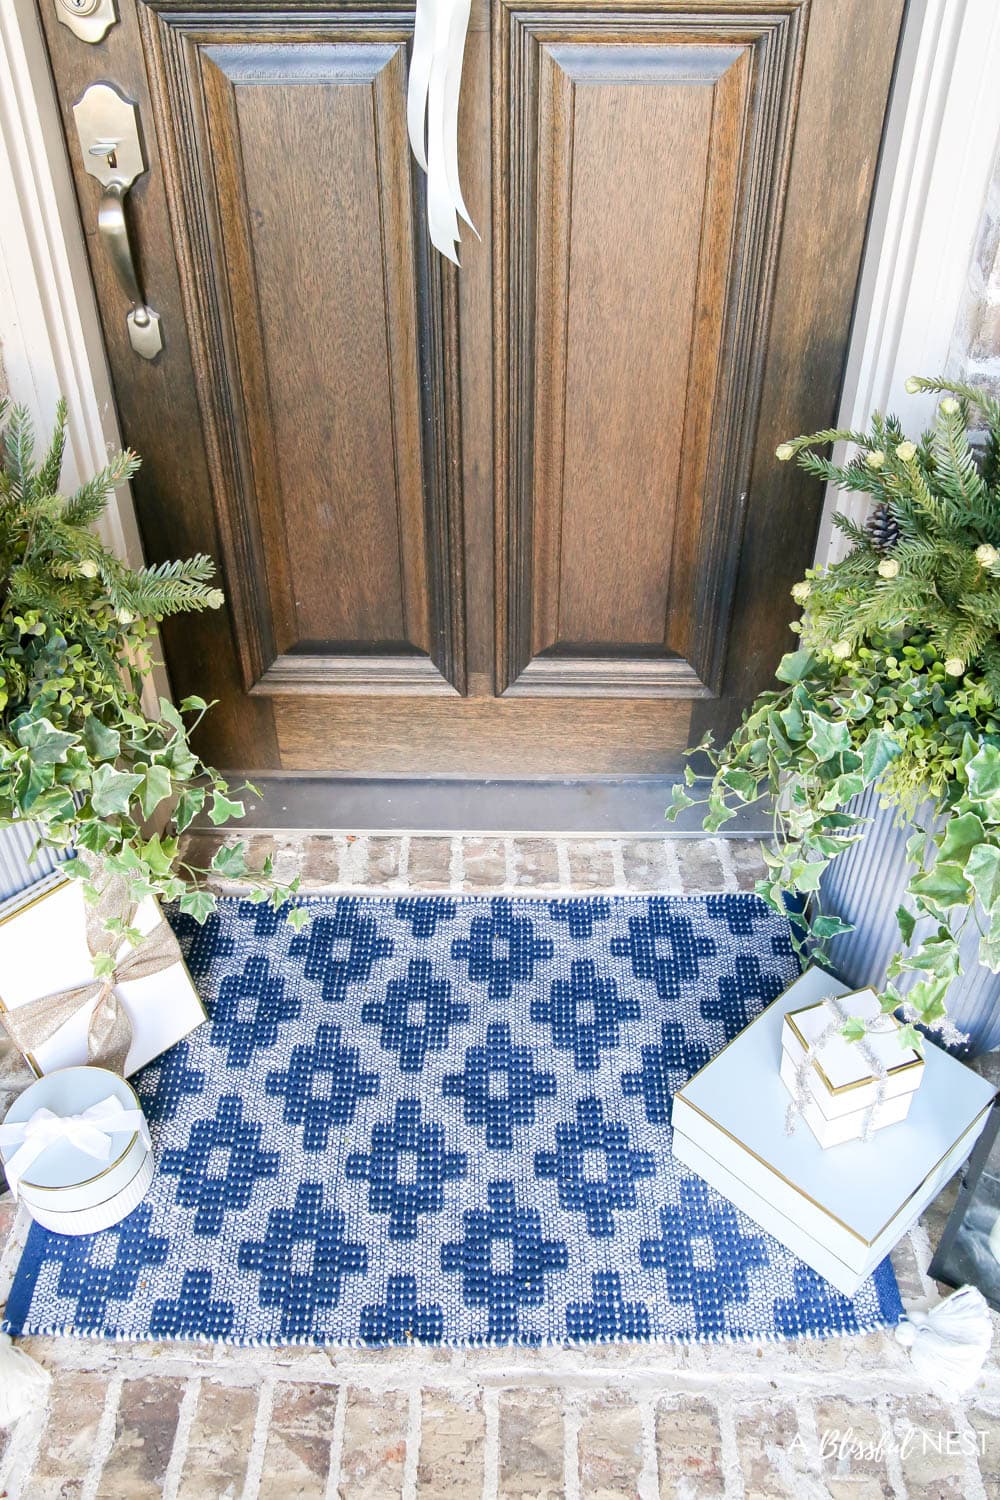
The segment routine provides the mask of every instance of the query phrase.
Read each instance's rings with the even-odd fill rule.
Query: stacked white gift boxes
[[[131,1087],[113,1072],[87,1065],[90,1004],[84,1004],[44,1042],[25,1052],[25,1060],[38,1079],[15,1100],[0,1131],[0,1155],[7,1164],[28,1143],[46,1145],[33,1156],[16,1185],[19,1199],[38,1222],[62,1234],[91,1234],[123,1219],[145,1196],[153,1177],[153,1160],[139,1102]],[[85,899],[82,884],[57,873],[0,906],[0,1012],[16,1013],[22,1006],[93,980],[93,958],[88,946]],[[114,989],[132,1031],[124,1072],[129,1076],[189,1034],[205,1020],[205,1011],[177,946],[176,960],[141,978],[118,980]],[[133,923],[144,936],[152,933],[162,920],[158,903],[150,896],[138,905]],[[66,1123],[60,1130],[46,1116],[51,1113]],[[129,950],[124,940],[115,961]]]
[[[883,1015],[876,990],[869,988],[845,995],[836,1011],[826,1000],[784,1014],[780,1077],[820,1145],[826,1149],[905,1120],[914,1094],[922,1080],[925,1064],[919,1053],[899,1043],[900,1024],[893,1015]],[[842,1015],[858,1019],[869,1028],[863,1043],[846,1040],[840,1030]]]
[[[791,1012],[803,1037],[802,1015],[831,996],[840,999],[851,991],[833,976],[814,965],[675,1095],[672,1114],[674,1155],[846,1295],[853,1295],[969,1155],[986,1122],[995,1094],[990,1084],[934,1044],[925,1042],[924,1068],[896,1076],[920,1083],[899,1096],[904,1118],[862,1140],[853,1119],[848,1138],[827,1149],[802,1119],[789,1132],[787,1119],[791,1097],[780,1076],[786,1035],[798,1046],[795,1030],[786,1031],[785,1018]],[[844,1129],[848,1115],[824,1114],[817,1103],[816,1125]],[[845,1007],[857,1015],[856,996]],[[899,1040],[889,1039],[899,1059]]]

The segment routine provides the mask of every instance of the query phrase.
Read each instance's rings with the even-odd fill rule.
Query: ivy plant
[[[974,388],[940,379],[913,378],[907,388],[942,393],[933,429],[912,442],[894,417],[873,416],[869,432],[829,430],[796,438],[778,447],[777,456],[846,491],[867,494],[873,509],[864,525],[838,513],[833,519],[852,545],[843,560],[807,571],[791,592],[803,615],[791,625],[801,645],[781,660],[775,689],[760,694],[725,747],[704,743],[713,768],[706,793],[690,765],[667,816],[706,800],[705,828],[716,832],[744,804],[772,799],[773,841],[762,850],[769,870],[757,891],[776,911],[805,905],[807,929],[799,944],[823,962],[831,939],[852,929],[837,913],[823,911],[818,896],[825,866],[864,834],[855,800],[869,787],[911,827],[907,848],[912,870],[904,903],[897,913],[901,947],[890,965],[883,1010],[905,1009],[904,1044],[920,1044],[913,1022],[948,1033],[947,995],[962,970],[958,940],[969,921],[979,927],[979,962],[1000,973],[1000,403]],[[840,466],[816,450],[843,440],[855,455]],[[976,413],[986,426],[986,447],[977,458],[968,434]],[[904,998],[895,983],[905,971],[916,976]]]
[[[206,555],[132,570],[105,546],[94,529],[114,489],[136,472],[140,459],[130,451],[121,452],[70,497],[58,492],[66,439],[66,407],[60,402],[51,446],[36,464],[32,426],[26,411],[0,401],[0,828],[30,821],[37,829],[39,846],[73,853],[62,868],[83,880],[91,897],[95,863],[126,876],[136,900],[152,894],[179,903],[180,909],[202,923],[216,906],[209,878],[252,879],[250,899],[282,907],[298,888],[275,880],[270,859],[258,871],[248,871],[245,844],[221,848],[204,868],[183,855],[180,836],[201,813],[216,827],[244,815],[243,791],[233,792],[223,776],[198,758],[190,737],[212,705],[195,695],[175,705],[162,697],[152,713],[143,700],[159,623],[167,615],[221,607],[224,595],[212,584],[214,565]],[[291,906],[288,920],[297,928],[307,920],[304,908]]]

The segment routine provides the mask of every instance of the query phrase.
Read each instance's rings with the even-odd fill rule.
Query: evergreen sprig
[[[276,909],[290,900],[298,886],[276,881],[270,861],[250,872],[244,845],[220,849],[207,869],[182,859],[179,835],[203,812],[216,827],[243,815],[243,805],[221,774],[199,760],[188,739],[211,705],[196,697],[175,705],[161,699],[156,715],[146,714],[141,699],[157,622],[170,614],[221,607],[223,595],[213,584],[215,564],[205,555],[134,569],[112,554],[93,530],[114,490],[138,470],[139,458],[129,451],[119,453],[69,497],[58,491],[66,444],[66,405],[59,402],[51,445],[36,464],[32,425],[26,409],[0,404],[0,828],[31,821],[42,845],[78,853],[63,868],[90,881],[94,860],[127,877],[137,901],[150,894],[179,901],[182,910],[203,922],[216,905],[209,878],[250,879],[252,900],[269,900]],[[294,905],[288,919],[298,928],[306,919],[306,910]]]
[[[714,771],[707,794],[706,828],[717,829],[744,804],[771,795],[775,809],[774,840],[764,853],[770,871],[757,890],[779,912],[792,891],[809,905],[809,934],[803,946],[821,958],[828,941],[851,928],[836,914],[822,912],[817,895],[825,866],[863,833],[854,800],[871,787],[908,817],[929,803],[938,819],[935,831],[915,834],[909,846],[913,874],[898,918],[902,945],[890,967],[885,1009],[904,1005],[910,1020],[948,1032],[946,994],[961,971],[958,940],[968,920],[980,924],[980,962],[1000,973],[1000,401],[971,386],[937,377],[911,379],[907,389],[941,395],[934,426],[917,441],[907,439],[897,418],[875,413],[868,432],[829,429],[783,442],[776,455],[847,492],[869,494],[880,521],[873,529],[839,513],[833,520],[852,548],[840,562],[810,570],[791,592],[804,613],[793,625],[802,647],[784,658],[777,672],[779,688],[761,695],[726,746],[708,750]],[[986,424],[985,452],[978,461],[968,432],[975,419]],[[855,451],[843,465],[816,451],[842,441]],[[671,815],[698,799],[676,787]],[[905,973],[916,980],[903,996],[894,981]],[[695,791],[697,779],[689,768],[686,786]],[[920,1040],[909,1026],[903,1040]]]

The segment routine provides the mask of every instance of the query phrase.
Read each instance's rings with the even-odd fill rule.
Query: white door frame
[[[871,409],[892,407],[908,425],[923,426],[933,405],[928,397],[906,395],[902,384],[910,373],[938,373],[945,368],[1000,138],[1000,4],[995,0],[910,0],[883,147],[845,376],[841,413],[843,425],[863,425]],[[0,0],[0,349],[10,395],[30,408],[40,434],[45,435],[60,391],[69,403],[70,440],[65,478],[68,485],[91,474],[120,443],[107,363],[53,86],[34,0]],[[107,540],[125,557],[136,562],[142,555],[130,496],[123,488],[108,517]],[[817,556],[829,554],[831,502],[827,499]]]
[[[903,385],[909,376],[947,374],[952,341],[962,312],[977,237],[1000,149],[1000,4],[988,0],[911,0],[904,28],[871,214],[837,425],[864,431],[871,411],[895,412],[907,430],[918,435],[930,422],[937,402],[933,394],[908,395]],[[841,555],[843,538],[832,532],[831,516],[836,504],[859,519],[868,509],[866,496],[843,496],[829,488],[817,548],[817,562]]]

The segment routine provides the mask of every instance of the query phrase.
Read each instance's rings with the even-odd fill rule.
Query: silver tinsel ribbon
[[[850,1016],[838,997],[830,995],[821,1002],[833,1011],[834,1017],[806,1050],[795,1072],[796,1088],[786,1112],[785,1127],[787,1135],[793,1134],[807,1102],[814,1101],[814,1096],[808,1085],[809,1070],[825,1046],[841,1033]],[[875,1097],[864,1113],[861,1137],[862,1141],[869,1140],[873,1130],[875,1117],[886,1096],[887,1069],[868,1041],[867,1034],[855,1043],[875,1080],[876,1090]]]

